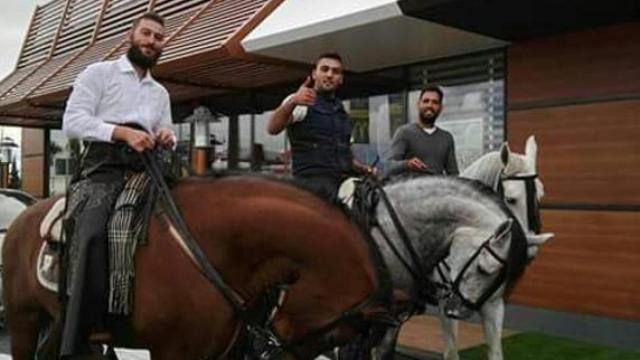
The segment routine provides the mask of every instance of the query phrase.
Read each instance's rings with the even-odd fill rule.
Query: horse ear
[[[525,237],[527,237],[527,251],[528,259],[532,259],[536,257],[537,254],[541,245],[545,243],[553,237],[554,237],[554,233],[544,233],[542,234],[529,234]]]
[[[527,242],[531,247],[531,245],[540,246],[550,239],[554,237],[556,235],[553,233],[544,233],[542,234],[528,234],[527,237]]]
[[[537,144],[534,135],[530,135],[527,140],[525,147],[525,153],[526,161],[529,166],[531,170],[535,172],[537,168]]]
[[[508,142],[504,141],[500,149],[500,157],[502,162],[505,168],[508,164],[511,151],[509,147]]]

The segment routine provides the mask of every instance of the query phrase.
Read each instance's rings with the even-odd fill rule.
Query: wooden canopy
[[[165,17],[167,37],[164,52],[153,74],[167,87],[174,103],[186,102],[217,95],[224,95],[291,81],[305,75],[299,66],[259,59],[246,54],[240,45],[241,40],[284,0],[53,0],[35,9],[15,70],[0,83],[0,124],[34,127],[59,127],[65,101],[76,76],[91,63],[116,58],[127,51],[128,45],[126,34],[135,18],[147,11],[155,11]]]

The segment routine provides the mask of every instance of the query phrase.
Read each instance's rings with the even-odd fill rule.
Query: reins
[[[297,348],[329,332],[344,322],[362,321],[363,310],[377,300],[379,291],[375,291],[367,296],[364,300],[353,305],[343,312],[339,317],[299,338],[284,342],[271,326],[271,320],[262,323],[251,317],[251,313],[247,306],[247,301],[240,296],[224,279],[211,263],[202,249],[197,243],[184,220],[158,165],[151,153],[147,151],[141,154],[142,159],[152,181],[158,190],[160,198],[164,201],[166,208],[165,213],[170,226],[174,228],[186,247],[189,256],[203,275],[219,290],[225,299],[232,307],[240,319],[245,330],[245,340],[251,341],[251,357],[263,360],[273,359],[279,356],[284,352],[295,354]],[[242,344],[237,343],[240,336],[236,336],[229,348],[230,349]],[[254,347],[259,343],[260,349]]]

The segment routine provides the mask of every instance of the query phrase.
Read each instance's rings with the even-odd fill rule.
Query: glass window
[[[504,51],[494,51],[484,53],[467,55],[460,57],[437,60],[403,67],[404,71],[395,72],[407,74],[405,81],[406,91],[350,99],[345,102],[350,113],[350,117],[354,123],[354,156],[360,160],[370,164],[379,158],[379,165],[384,168],[384,161],[388,156],[391,140],[397,129],[403,124],[416,121],[418,117],[417,105],[420,89],[426,84],[438,84],[443,88],[444,94],[443,110],[436,125],[452,133],[456,144],[456,153],[461,170],[486,152],[498,149],[504,139]],[[360,75],[363,78],[378,79],[391,70]],[[399,77],[395,82],[403,82]]]
[[[353,143],[364,144],[369,144],[369,127],[370,123],[369,118],[369,102],[367,98],[361,98],[359,99],[353,99],[349,101],[348,106],[349,117],[352,122],[352,138]]]
[[[354,140],[352,147],[354,157],[365,164],[374,165],[384,169],[385,164],[385,160],[388,154],[392,137],[398,127],[406,122],[405,105],[405,97],[404,93],[396,93],[394,94],[372,96],[368,98],[354,99],[347,101],[349,105],[350,117],[353,121],[367,122],[366,136],[362,136],[358,141]],[[353,103],[357,104],[354,121]],[[362,109],[362,104],[366,105],[366,109]],[[366,115],[362,113],[366,111]]]
[[[50,130],[50,138],[48,146],[49,156],[48,160],[49,172],[49,190],[51,195],[60,194],[65,192],[75,170],[76,159],[78,159],[82,150],[82,145],[80,141],[76,140],[68,140],[66,136],[59,130]]]
[[[443,110],[436,125],[452,133],[455,141],[459,168],[463,169],[486,152],[497,150],[504,140],[504,51],[487,52],[446,59],[442,59],[413,66],[409,68],[410,79],[409,108],[409,119],[416,119],[419,90],[424,84],[437,84],[443,87],[444,94]]]
[[[260,167],[254,167],[254,169],[279,174],[287,174],[290,172],[289,153],[289,146],[288,139],[286,135],[286,130],[276,135],[272,135],[267,132],[267,125],[273,111],[270,111],[255,115],[255,145],[257,149],[261,148],[264,155],[264,160]]]
[[[377,165],[384,168],[393,136],[399,127],[417,119],[417,103],[420,89],[426,84],[437,84],[442,87],[445,95],[443,111],[436,124],[452,133],[455,140],[459,166],[461,170],[484,153],[498,149],[504,138],[504,51],[498,50],[465,55],[353,75],[358,81],[347,82],[344,90],[345,98],[344,105],[353,124],[352,145],[354,156],[364,163]],[[266,127],[272,111],[259,114],[245,114],[238,117],[238,137],[240,168],[288,174],[289,170],[290,152],[286,131],[274,136],[267,133]],[[215,146],[214,169],[226,169],[228,155],[229,117],[219,117],[217,121],[210,124],[211,139]],[[180,134],[178,138],[188,144],[189,138]],[[190,134],[185,128],[182,134]],[[351,89],[348,84],[355,84]]]
[[[60,158],[54,160],[55,168],[55,175],[67,175],[67,164],[66,159],[58,159]]]

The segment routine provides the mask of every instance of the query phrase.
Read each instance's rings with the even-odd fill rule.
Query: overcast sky
[[[14,69],[23,41],[25,37],[28,25],[36,5],[46,3],[50,0],[4,0],[2,6],[2,11],[0,11],[0,49],[3,49],[0,53],[0,78],[5,78]]]
[[[3,0],[0,15],[0,79],[3,79],[13,71],[26,33],[29,22],[37,4],[44,4],[51,0]],[[6,136],[11,136],[18,142],[20,138],[20,131],[16,128],[5,128],[0,133]]]

